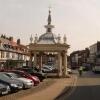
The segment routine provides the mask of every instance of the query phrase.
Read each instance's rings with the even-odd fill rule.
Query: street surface
[[[0,100],[33,100],[34,97],[34,100],[53,100],[59,95],[62,93],[62,94],[70,90],[70,87],[72,87],[74,82],[76,81],[74,80],[77,80],[75,75],[71,75],[70,78],[48,78],[46,79],[37,86],[34,86],[33,88],[25,90],[22,90],[16,93],[11,94],[0,97]]]
[[[98,74],[94,74],[93,72],[87,71],[86,72],[85,71],[81,77],[79,77],[77,72],[73,73],[76,74],[78,77],[78,81],[77,79],[76,87],[75,85],[70,93],[67,93],[57,100],[100,100],[100,73]]]
[[[62,94],[62,90],[63,92],[66,86],[66,90],[72,85],[75,79],[74,80],[74,76],[70,77],[72,78],[64,78],[58,79],[60,78],[56,79],[52,79],[55,80],[54,84],[51,84],[51,86],[47,86],[49,87],[42,90],[39,92],[37,92],[33,94],[24,96],[24,97],[17,99],[18,100],[33,100],[34,97],[34,100],[54,100],[55,96],[56,98],[61,92]]]

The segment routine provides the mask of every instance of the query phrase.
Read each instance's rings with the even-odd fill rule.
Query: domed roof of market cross
[[[51,11],[49,9],[48,21],[47,19],[48,23],[49,24],[45,25],[46,31],[46,33],[42,34],[37,41],[37,44],[53,44],[57,43],[57,36],[56,38],[52,32],[52,28],[54,28],[54,25],[51,25]]]

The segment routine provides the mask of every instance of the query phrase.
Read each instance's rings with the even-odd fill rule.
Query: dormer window
[[[7,48],[6,44],[3,44],[3,47],[6,48]]]
[[[11,46],[9,44],[8,46],[9,50]]]

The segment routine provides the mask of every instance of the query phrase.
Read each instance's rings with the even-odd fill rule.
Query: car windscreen
[[[10,77],[16,78],[20,78],[21,76],[17,74],[13,73],[8,73],[6,74]]]
[[[9,80],[11,78],[9,77],[5,74],[4,73],[0,73],[0,79],[3,80]]]

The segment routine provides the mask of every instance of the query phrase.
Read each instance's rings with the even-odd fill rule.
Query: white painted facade
[[[29,56],[27,55],[28,53],[28,49],[23,45],[19,45],[16,43],[12,41],[6,39],[0,38],[0,66],[6,62],[8,60],[16,61],[20,61],[24,62],[28,60],[29,60]]]

